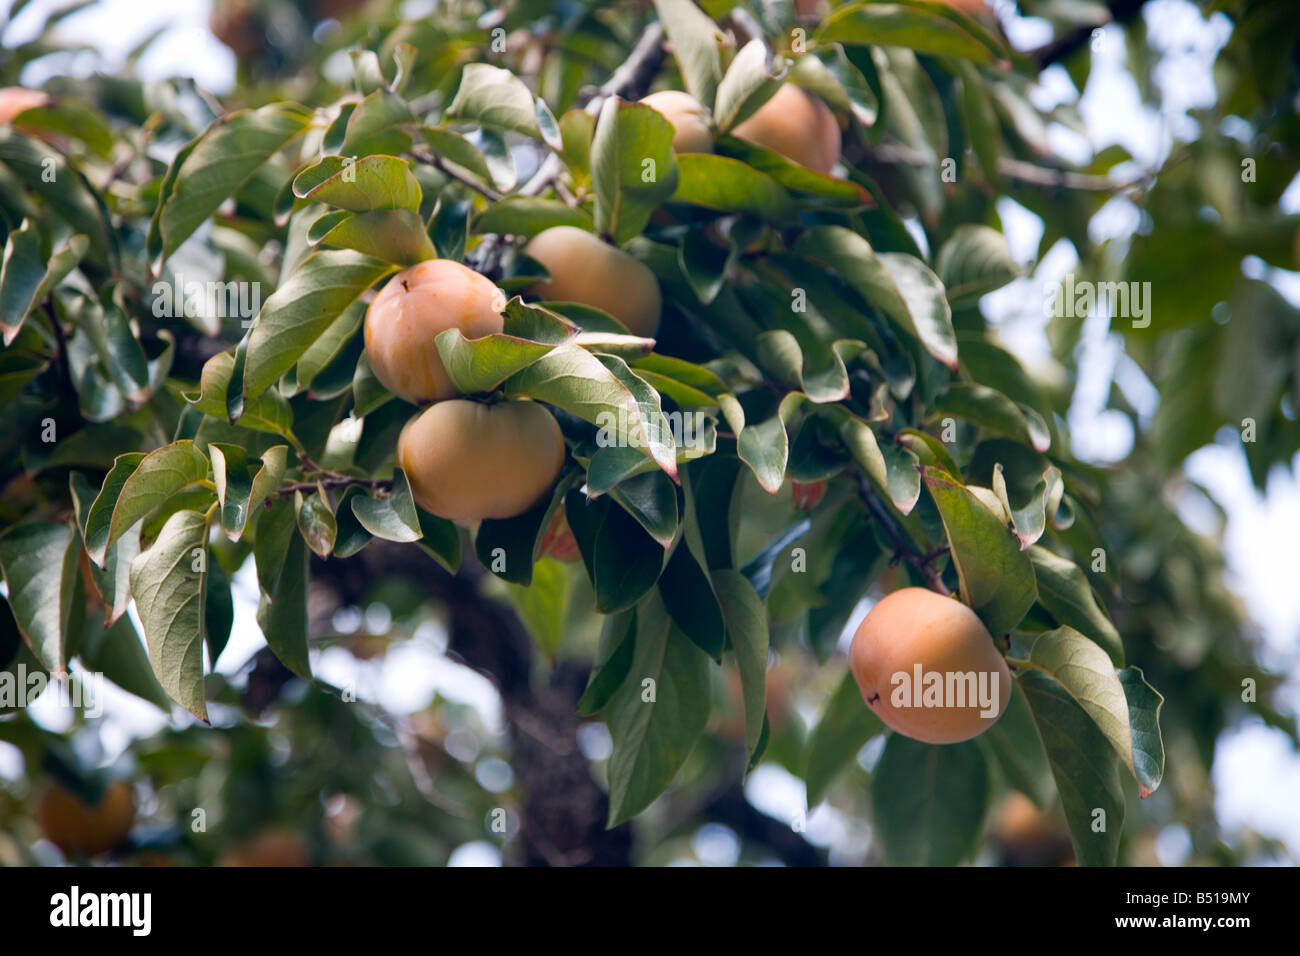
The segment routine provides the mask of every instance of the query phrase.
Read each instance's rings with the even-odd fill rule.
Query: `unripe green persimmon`
[[[841,145],[840,129],[833,113],[821,99],[790,83],[785,83],[753,114],[732,130],[733,135],[775,151],[800,164],[823,174],[829,174],[839,157]]]
[[[443,400],[459,394],[445,369],[436,345],[437,334],[454,327],[469,339],[503,331],[504,295],[489,279],[456,261],[440,259],[423,261],[396,274],[378,294],[367,309],[364,334],[367,358],[376,377],[394,394],[412,403]]]
[[[653,337],[658,325],[661,309],[661,296],[657,280],[646,266],[625,252],[603,241],[594,234],[572,226],[557,226],[543,231],[532,238],[524,248],[525,253],[546,267],[551,278],[532,287],[529,293],[548,300],[576,302],[600,309],[618,319],[635,335]]]
[[[397,460],[408,478],[415,501],[425,510],[440,517],[466,522],[514,517],[527,511],[555,484],[563,463],[565,449],[559,425],[544,406],[528,401],[510,401],[489,405],[460,398],[436,403],[412,419],[404,428],[398,440]]]
[[[914,586],[891,593],[874,606],[856,632],[850,651],[850,666],[866,703],[888,727],[906,736],[930,743],[952,743],[970,739],[992,726],[1005,709],[1011,692],[1011,673],[984,625],[971,609],[955,599]]]
[[[667,119],[674,128],[673,148],[676,153],[712,152],[713,140],[709,113],[700,103],[687,93],[675,90],[663,90],[648,95],[639,102],[653,108]]]

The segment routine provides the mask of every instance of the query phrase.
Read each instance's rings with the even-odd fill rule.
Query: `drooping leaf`
[[[831,782],[843,767],[857,754],[870,738],[884,730],[884,725],[863,700],[860,690],[851,672],[846,671],[829,700],[806,745],[804,761],[804,775],[807,791],[807,804],[810,811],[822,801]]]
[[[76,613],[82,609],[78,565],[80,541],[73,528],[64,523],[26,522],[13,526],[0,536],[0,570],[8,587],[8,603],[23,638],[42,666],[54,674],[65,674],[76,630]]]
[[[1016,679],[1025,695],[1060,794],[1079,866],[1111,866],[1116,865],[1125,812],[1125,803],[1118,772],[1119,758],[1096,724],[1063,687],[1045,675],[1030,671],[1018,674]]]
[[[1007,633],[1017,625],[1036,598],[1036,587],[1033,567],[1026,553],[1021,551],[1016,537],[969,489],[937,468],[926,468],[924,480],[940,512],[960,581],[962,594],[995,638]]]
[[[404,210],[415,212],[419,211],[422,194],[420,186],[406,161],[394,156],[370,155],[358,159],[348,156],[326,156],[317,163],[299,172],[293,182],[294,195],[309,202],[321,202],[356,214],[380,210]]]
[[[710,697],[707,656],[673,626],[654,595],[638,608],[635,650],[628,677],[608,701],[606,719],[614,743],[609,765],[610,797],[609,826],[614,826],[640,813],[666,789],[676,775],[708,721]]]
[[[899,734],[891,734],[872,778],[872,797],[876,826],[884,845],[884,860],[891,865],[932,866],[954,866],[970,855],[976,847],[990,800],[988,769],[983,753],[975,740],[945,745],[926,744]]]
[[[193,511],[178,511],[168,519],[157,539],[134,560],[131,569],[131,589],[145,633],[154,672],[169,697],[207,723],[207,714],[203,683],[203,651],[206,624],[205,617],[207,562],[206,539],[208,524],[203,515]]]
[[[598,230],[619,245],[640,234],[653,211],[673,194],[679,183],[678,163],[672,148],[673,126],[656,109],[640,104],[627,103],[614,96],[605,101],[598,118],[591,149],[592,179],[595,196],[594,222]]]
[[[269,158],[306,130],[312,119],[313,113],[301,105],[279,103],[252,110],[240,110],[221,117],[176,156],[162,183],[159,202],[150,227],[149,252],[161,260],[169,256],[229,197],[234,195]]]
[[[264,303],[247,340],[247,357],[243,375],[244,401],[255,399],[288,370],[330,325],[368,289],[386,275],[396,270],[395,266],[350,250],[323,250],[308,257]]]
[[[1037,586],[1038,600],[1059,623],[1075,629],[1095,642],[1108,654],[1115,667],[1124,667],[1124,654],[1121,637],[1113,624],[1099,605],[1083,570],[1072,562],[1055,554],[1043,546],[1034,546],[1027,551],[1033,565]]]

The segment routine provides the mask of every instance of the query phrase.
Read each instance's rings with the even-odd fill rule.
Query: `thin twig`
[[[433,166],[450,178],[481,194],[489,200],[495,202],[503,198],[503,194],[465,174],[436,154],[422,150],[412,149],[409,154],[418,161]]]
[[[640,97],[649,86],[664,59],[662,26],[656,21],[646,27],[626,60],[616,69],[607,82],[593,93],[583,109],[592,116],[598,115],[605,101],[612,96]],[[528,180],[514,194],[522,196],[537,196],[557,183],[565,167],[558,153],[551,152]],[[498,269],[504,249],[504,238],[498,234],[491,234],[484,238],[475,252],[473,265],[476,270],[489,276]]]
[[[1117,182],[1104,175],[1089,174],[1038,165],[1008,157],[998,157],[997,169],[999,176],[1038,186],[1085,191],[1108,192],[1117,194],[1144,187],[1157,176],[1160,170],[1151,168],[1130,180]],[[871,158],[883,163],[923,167],[936,165],[934,156],[901,143],[888,142],[871,149]]]
[[[882,533],[894,549],[896,560],[905,559],[921,573],[930,589],[949,596],[951,592],[946,586],[939,571],[933,567],[933,561],[949,551],[946,547],[926,554],[921,553],[878,497],[865,476],[857,475],[858,494]]]
[[[332,477],[326,477],[313,481],[294,482],[280,487],[276,493],[283,497],[288,497],[298,490],[308,494],[314,492],[321,488],[325,489],[355,486],[376,490],[389,491],[392,487],[392,481],[385,479],[371,479],[339,475]]]

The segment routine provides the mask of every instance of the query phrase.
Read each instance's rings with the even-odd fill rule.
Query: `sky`
[[[1059,65],[1045,72],[1030,94],[1040,108],[1078,101],[1088,136],[1053,125],[1052,145],[1068,158],[1079,160],[1115,142],[1127,148],[1142,169],[1160,163],[1175,138],[1195,135],[1187,110],[1214,101],[1213,60],[1231,29],[1227,18],[1217,14],[1208,21],[1186,0],[1151,0],[1144,10],[1149,34],[1165,53],[1158,77],[1165,99],[1161,111],[1142,104],[1134,82],[1124,70],[1125,48],[1119,29],[1106,27],[1093,40],[1093,70],[1081,97]],[[1300,588],[1295,586],[1294,542],[1300,539],[1300,455],[1290,471],[1275,469],[1262,496],[1254,490],[1240,447],[1226,440],[1195,452],[1186,463],[1187,475],[1210,489],[1229,515],[1223,535],[1231,588],[1242,597],[1263,638],[1266,663],[1291,672],[1291,708],[1300,710]],[[153,4],[130,0],[104,0],[64,21],[63,36],[89,44],[95,51],[51,67],[33,63],[23,82],[36,86],[53,70],[81,75],[120,64],[128,51],[158,27],[169,27],[138,63],[140,74],[153,79],[185,74],[218,94],[234,86],[235,57],[206,29],[211,0],[173,0]],[[1260,724],[1242,726],[1220,739],[1214,774],[1219,815],[1228,832],[1244,824],[1281,839],[1300,857],[1300,759],[1285,736]],[[355,682],[359,690],[396,714],[423,708],[434,691],[480,708],[490,726],[500,726],[500,704],[487,680],[441,655],[446,637],[430,630],[375,662],[357,662],[342,650],[323,651],[312,665],[333,683]],[[1122,415],[1102,407],[1114,380],[1146,420],[1159,397],[1138,367],[1126,358],[1104,315],[1085,323],[1080,385],[1068,418],[1076,455],[1099,464],[1122,459],[1132,445],[1132,428]],[[1073,248],[1062,240],[1025,277],[986,297],[982,306],[1005,344],[1030,366],[1048,354],[1042,289],[1057,282],[1078,263]],[[235,579],[236,627],[217,669],[229,672],[263,642],[255,623],[257,592],[251,562]],[[803,783],[774,767],[760,767],[746,783],[751,802],[782,820],[802,811]],[[124,749],[132,734],[154,732],[165,722],[156,709],[122,692],[110,693],[106,738],[116,749]],[[850,860],[866,846],[870,830],[824,805],[809,820],[808,838]],[[1011,200],[1003,199],[998,208],[1014,259],[1032,264],[1043,229],[1040,219]],[[1052,27],[1044,20],[1016,17],[1010,0],[996,0],[995,7],[1014,46],[1027,50],[1051,39]],[[1117,197],[1107,204],[1089,226],[1094,239],[1124,235],[1136,226],[1138,211],[1129,201]],[[700,862],[726,862],[732,851],[724,834],[702,831],[693,849]],[[1247,266],[1272,281],[1294,304],[1300,305],[1300,276],[1251,263]],[[479,842],[461,848],[454,862],[472,865],[500,862],[495,846]],[[10,40],[18,41],[39,22],[37,15],[62,4],[35,0],[15,23]],[[1174,865],[1186,854],[1186,834],[1170,833],[1156,845],[1163,861]],[[1191,526],[1212,533],[1203,505],[1190,496],[1180,509]],[[70,719],[53,701],[39,702],[33,715],[55,729]],[[1300,212],[1299,182],[1282,199],[1284,212]],[[0,777],[13,774],[15,758],[0,745]],[[427,0],[407,4],[412,15],[429,8]],[[850,623],[849,635],[867,609],[864,605]],[[1121,179],[1139,170],[1120,167],[1115,174]]]

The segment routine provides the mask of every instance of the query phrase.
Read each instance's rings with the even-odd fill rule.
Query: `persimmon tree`
[[[240,85],[228,96],[125,74],[55,82],[0,127],[5,482],[0,557],[7,591],[2,663],[56,675],[99,672],[133,694],[208,722],[212,702],[257,716],[295,682],[307,696],[278,703],[290,727],[332,721],[390,730],[394,722],[313,673],[313,652],[331,640],[329,610],[367,603],[378,583],[409,582],[447,627],[451,652],[492,679],[502,699],[515,785],[508,799],[487,793],[440,755],[467,814],[449,814],[420,743],[401,730],[402,824],[470,840],[496,807],[517,818],[513,858],[533,863],[629,862],[631,820],[661,842],[684,820],[721,820],[789,862],[816,862],[801,817],[829,797],[871,816],[885,862],[953,864],[974,856],[1001,790],[1062,810],[1079,864],[1115,864],[1135,799],[1156,792],[1166,771],[1166,737],[1201,768],[1216,732],[1245,707],[1293,730],[1267,703],[1275,681],[1249,659],[1238,609],[1221,585],[1218,546],[1190,532],[1160,495],[1188,453],[1249,418],[1259,435],[1242,436],[1257,479],[1296,450],[1297,315],[1264,280],[1241,273],[1243,256],[1289,268],[1296,222],[1275,207],[1297,170],[1296,130],[1273,110],[1295,93],[1295,71],[1265,72],[1245,51],[1277,25],[1266,4],[1235,3],[1220,101],[1200,119],[1207,132],[1137,178],[1108,174],[1132,159],[1115,146],[1078,168],[1051,152],[1046,130],[1077,115],[1034,108],[1027,89],[1041,70],[1060,63],[1082,89],[1093,29],[1115,16],[1142,50],[1140,4],[1020,5],[1052,20],[1057,39],[1037,51],[1014,51],[988,11],[922,0],[795,10],[789,3],[457,4],[405,22],[396,3],[303,12],[269,2],[217,5],[217,31],[240,56]],[[555,420],[564,445],[559,478],[519,514],[458,523],[424,510],[474,439],[424,424],[398,439],[422,409],[389,391],[367,356],[369,305],[401,270],[435,258],[463,264],[501,289],[499,332],[468,338],[455,324],[385,349],[384,369],[433,348],[461,403],[514,403]],[[1070,282],[1149,282],[1150,322],[1113,321],[1163,397],[1151,422],[1111,394],[1137,435],[1131,457],[1109,468],[1078,460],[1068,431],[1083,315],[1070,308],[1050,320],[1051,362],[1030,367],[1007,350],[980,309],[981,297],[1033,272],[1008,252],[997,201],[1008,196],[1043,219],[1040,254],[1064,238],[1081,259]],[[889,732],[863,701],[841,641],[861,602],[911,585],[948,595],[973,610],[1015,678],[1004,713],[976,738],[939,746]],[[231,578],[254,568],[263,651],[241,689],[213,672],[232,628]],[[740,783],[765,760],[804,780],[808,802],[776,822],[744,803]],[[1088,220],[1116,195],[1141,208],[1147,229],[1121,243],[1093,243]],[[22,717],[0,723],[0,736],[73,778],[76,760]],[[788,151],[753,119],[776,96],[813,116]],[[177,783],[176,819],[202,805],[193,762],[156,760],[154,783]],[[698,104],[689,152],[647,94],[671,88]],[[816,709],[808,730],[769,691],[790,660]],[[308,783],[398,760],[370,737],[355,768],[328,770],[296,755]],[[1213,809],[1191,792],[1166,798],[1152,819],[1196,820]],[[530,239],[576,229],[594,248],[565,259]],[[576,745],[581,724],[607,725],[613,750],[594,762]],[[226,732],[266,758],[256,727],[177,729],[188,743]],[[475,457],[462,497],[518,476]],[[818,154],[837,133],[838,153],[824,172],[789,158]],[[1208,133],[1227,114],[1251,127],[1245,139]],[[50,46],[12,50],[5,81]],[[654,280],[657,318],[623,260]],[[495,440],[500,462],[538,442]],[[1238,705],[1232,687],[1258,680],[1260,698]],[[1188,632],[1215,636],[1187,657]],[[365,794],[352,775],[335,789]]]

